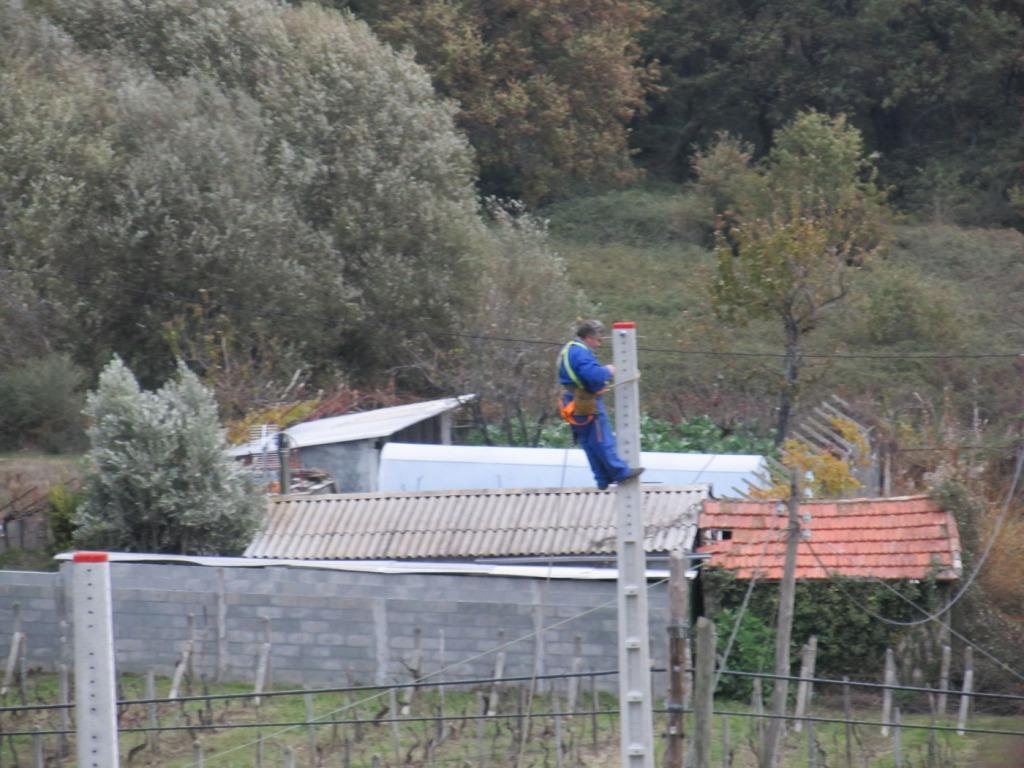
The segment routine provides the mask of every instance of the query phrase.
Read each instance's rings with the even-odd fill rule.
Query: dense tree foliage
[[[995,0],[912,2],[801,0],[708,3],[697,0],[657,0],[662,13],[642,39],[646,57],[661,63],[662,89],[651,96],[651,111],[638,127],[636,141],[648,168],[677,177],[688,175],[693,148],[709,144],[722,129],[753,143],[759,156],[771,148],[775,132],[808,106],[830,114],[846,113],[863,133],[869,151],[881,152],[883,177],[899,186],[901,201],[951,217],[997,221],[1012,216],[1004,193],[1018,175],[1020,102],[1024,89],[1019,55],[1024,25],[1019,6]]]
[[[653,7],[645,0],[454,0],[333,0],[332,5],[349,8],[395,47],[409,46],[431,74],[439,91],[459,104],[458,121],[477,151],[483,192],[521,198],[532,204],[586,188],[624,181],[634,177],[628,144],[627,126],[640,108],[651,76],[638,62],[640,51],[635,40],[644,23],[653,18]]]
[[[203,302],[209,315],[225,318],[243,353],[246,340],[260,339],[264,356],[276,347],[297,348],[306,365],[343,364],[362,371],[400,360],[409,328],[451,328],[471,300],[464,287],[487,234],[477,211],[470,149],[454,128],[451,108],[435,98],[429,78],[414,62],[379,43],[365,25],[315,6],[294,9],[254,0],[183,5],[171,0],[143,5],[115,0],[47,3],[51,22],[4,7],[1,52],[4,91],[0,165],[3,264],[29,276],[36,296],[52,298],[64,321],[58,331],[94,369],[114,351],[122,352],[147,382],[160,379],[170,367],[167,324],[184,311],[184,304]]]
[[[200,554],[236,554],[244,548],[261,512],[263,498],[226,454],[226,442],[212,395],[184,365],[179,366],[177,377],[155,392],[141,390],[132,372],[116,357],[102,372],[97,390],[88,396],[86,412],[92,423],[89,429],[91,472],[85,480],[85,497],[75,513],[75,542],[78,546],[155,553]]]

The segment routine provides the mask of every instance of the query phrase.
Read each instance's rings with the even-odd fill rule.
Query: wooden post
[[[902,756],[902,740],[901,713],[900,706],[894,707],[893,722],[893,764],[894,768],[902,768],[903,763]]]
[[[543,607],[539,602],[534,605],[532,609],[534,636],[534,653],[533,674],[536,679],[545,674],[545,648]],[[534,692],[543,694],[546,690],[545,680],[534,679]]]
[[[204,764],[204,754],[201,742],[198,738],[193,741],[193,765],[197,768],[203,768]]]
[[[486,766],[487,762],[486,737],[486,720],[482,717],[476,720],[476,736],[478,744],[477,765],[482,766]],[[488,696],[482,692],[479,695],[479,701],[478,712],[482,715],[487,715],[488,711]]]
[[[224,681],[226,674],[228,658],[227,641],[227,610],[225,576],[225,568],[217,567],[216,639],[217,663],[215,677],[215,681],[219,683]]]
[[[255,768],[263,768],[264,738],[262,734],[257,734],[256,747],[254,764]]]
[[[292,746],[286,746],[284,750],[284,768],[296,768],[295,754]]]
[[[882,719],[881,734],[883,737],[888,736],[890,732],[890,722],[892,710],[893,694],[893,687],[896,683],[895,659],[893,649],[887,648],[885,654],[884,685],[886,686],[883,691]]]
[[[21,651],[25,638],[24,634],[21,630],[21,615],[19,603],[14,603],[14,627],[2,684],[0,684],[0,698],[4,697],[9,691],[18,669],[21,656]]]
[[[945,717],[947,708],[947,702],[949,686],[949,679],[952,653],[950,645],[943,645],[941,655],[939,685],[940,692],[937,697],[936,712],[938,717]]]
[[[596,713],[599,708],[600,700],[596,685],[596,677],[592,674],[589,679],[590,684],[591,706],[591,726],[592,748],[596,753],[598,747],[598,721]]]
[[[807,725],[807,768],[817,768],[817,748],[814,730],[814,723],[810,721]]]
[[[695,768],[711,768],[712,713],[713,709],[714,688],[713,684],[715,660],[715,628],[713,622],[701,616],[697,621],[696,630],[697,643],[696,654],[696,667],[694,691],[694,738]]]
[[[669,687],[667,707],[668,711],[667,740],[664,762],[665,768],[683,768],[685,751],[684,716],[684,702],[688,670],[686,666],[686,649],[688,642],[688,586],[686,578],[688,559],[682,549],[674,549],[670,554],[670,572],[668,594],[669,609],[668,642],[669,673],[668,678]]]
[[[439,745],[447,737],[447,731],[444,721],[446,705],[445,694],[446,685],[438,685],[438,698],[439,702],[438,706],[440,719],[437,725],[437,741]],[[445,660],[446,656],[445,641],[445,633],[443,628],[439,630],[439,669],[436,679],[438,683],[441,683],[445,669]]]
[[[764,715],[763,682],[761,678],[754,678],[752,684],[752,711],[754,716],[755,752],[759,765],[761,760],[761,755],[764,750],[766,731]]]
[[[70,683],[68,666],[62,662],[57,665],[58,675],[58,695],[60,704],[65,705],[70,705]],[[60,731],[70,731],[70,710],[69,706],[64,706],[59,711],[59,717]],[[59,735],[58,744],[59,757],[66,757],[69,752],[68,736],[65,732]]]
[[[582,655],[582,638],[578,633],[574,637],[574,653],[571,665],[571,673],[575,676],[568,678],[567,699],[567,711],[575,712],[578,704],[581,679],[579,676],[582,671],[583,662]]]
[[[973,647],[967,646],[964,651],[964,669],[962,693],[960,701],[957,724],[957,735],[964,735],[967,721],[970,704],[970,697],[973,687]]]
[[[311,768],[315,768],[318,764],[317,740],[315,720],[315,710],[313,694],[308,692],[303,694],[306,721],[310,724],[307,726],[308,732],[308,746],[309,758],[308,762]],[[305,688],[309,688],[306,684]]]
[[[270,620],[266,617],[262,617],[262,621],[264,630],[264,641],[258,654],[254,688],[254,693],[258,694],[263,692],[270,686],[270,658],[272,646],[270,640],[271,636],[270,631]],[[261,699],[258,695],[253,698],[254,706],[259,707],[261,704]]]
[[[496,653],[493,677],[496,681],[503,677],[506,658],[506,652],[504,648],[504,630],[499,628],[497,644],[501,649]],[[500,683],[494,682],[491,686],[490,694],[487,700],[485,712],[488,716],[494,716],[498,711],[498,707],[500,691]]]
[[[795,717],[793,729],[796,733],[802,731],[804,715],[809,711],[813,690],[813,685],[811,681],[814,675],[817,645],[817,636],[811,636],[808,642],[802,647],[801,660],[800,680],[798,684]]]
[[[145,697],[151,701],[147,703],[148,723],[149,727],[154,729],[159,727],[158,709],[158,704],[151,700],[156,698],[155,670],[151,667],[147,670],[145,682]],[[156,755],[160,754],[159,741],[159,732],[156,730],[151,730],[147,732],[147,742],[152,752]]]
[[[391,713],[391,720],[390,727],[394,754],[396,763],[400,761],[401,747],[400,727],[397,719],[399,711],[397,694],[394,688],[388,689],[389,712]]]
[[[34,731],[32,738],[33,768],[45,768],[45,758],[42,734],[38,732],[41,730],[38,725],[34,727]]]
[[[422,677],[422,628],[418,626],[414,628],[414,648],[411,663],[409,666],[413,682],[418,682]],[[403,688],[401,714],[404,717],[410,715],[412,704],[416,694],[417,689],[414,687]]]
[[[852,743],[853,739],[852,724],[853,714],[851,696],[849,682],[849,677],[844,675],[843,678],[843,701],[845,725],[845,742],[846,764],[847,768],[853,768],[853,764]]]
[[[195,635],[195,615],[192,613],[188,613],[188,636],[174,671],[170,690],[168,698],[175,699],[179,696],[181,683],[186,674],[191,678],[192,668],[192,654],[194,649]]]
[[[790,672],[789,644],[791,639],[795,591],[796,558],[800,535],[799,509],[800,487],[797,473],[793,471],[790,477],[790,495],[787,505],[788,519],[783,577],[780,584],[780,590],[775,648],[774,680],[770,712],[775,716],[766,724],[765,739],[760,760],[759,768],[776,768],[776,756],[782,739],[788,690],[788,676]]]
[[[723,755],[722,764],[723,768],[731,768],[732,764],[732,751],[730,741],[730,720],[728,716],[722,716],[722,743]]]
[[[556,709],[554,717],[554,740],[555,762],[555,768],[562,768],[563,764],[563,739],[562,720]]]

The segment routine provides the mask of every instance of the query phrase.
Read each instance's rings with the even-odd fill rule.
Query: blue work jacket
[[[604,388],[613,377],[607,367],[601,364],[591,349],[578,339],[568,343],[568,363],[585,389],[591,392],[597,392]],[[562,385],[568,388],[575,387],[576,383],[565,368],[564,357],[561,353],[559,359],[559,380]]]

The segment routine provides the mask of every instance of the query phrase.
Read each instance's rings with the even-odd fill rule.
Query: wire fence
[[[163,765],[165,760],[177,765],[297,765],[322,766],[420,766],[450,764],[579,766],[614,765],[618,758],[618,711],[610,694],[598,691],[597,680],[617,675],[613,669],[530,676],[480,677],[438,681],[412,681],[383,685],[355,685],[248,692],[220,692],[174,698],[118,696],[119,730],[123,742],[142,736],[142,742],[127,747],[131,765]],[[829,704],[823,712],[778,716],[719,703],[712,711],[719,720],[752,723],[732,726],[737,743],[723,750],[722,759],[748,745],[759,724],[774,719],[813,726],[855,729],[859,752],[884,749],[864,731],[927,732],[929,736],[1000,736],[1024,741],[1024,729],[952,724],[934,716],[935,695],[960,696],[961,691],[922,686],[720,669],[720,674],[769,682],[781,679],[826,688],[859,689],[876,702],[887,691],[928,698],[918,719],[902,718],[898,708],[887,718],[863,717],[863,701],[856,716],[835,713]],[[74,728],[54,721],[67,715],[73,704],[42,701],[42,688],[31,703],[0,707],[0,766],[58,766],[68,764]],[[1024,695],[972,691],[969,699],[1002,702],[1024,710]],[[226,750],[217,746],[217,738],[238,731],[257,733],[255,740]],[[264,736],[263,730],[306,731],[306,736]],[[534,700],[528,693],[543,680],[551,690]],[[235,762],[217,762],[235,750]],[[946,766],[939,758],[920,765]],[[659,719],[669,713],[664,707],[654,709]],[[139,685],[141,680],[126,679],[122,686]],[[281,716],[302,707],[300,716]],[[690,715],[695,708],[689,703],[682,710]]]

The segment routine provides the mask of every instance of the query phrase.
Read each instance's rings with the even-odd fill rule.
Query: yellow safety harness
[[[588,349],[584,343],[573,340],[566,344],[560,355],[560,367],[562,365],[575,386],[571,388],[572,396],[564,405],[560,405],[559,410],[561,417],[569,424],[573,426],[584,426],[592,422],[597,413],[597,396],[608,390],[606,387],[595,393],[588,391],[570,364],[569,359],[570,348],[575,345],[584,349]]]

